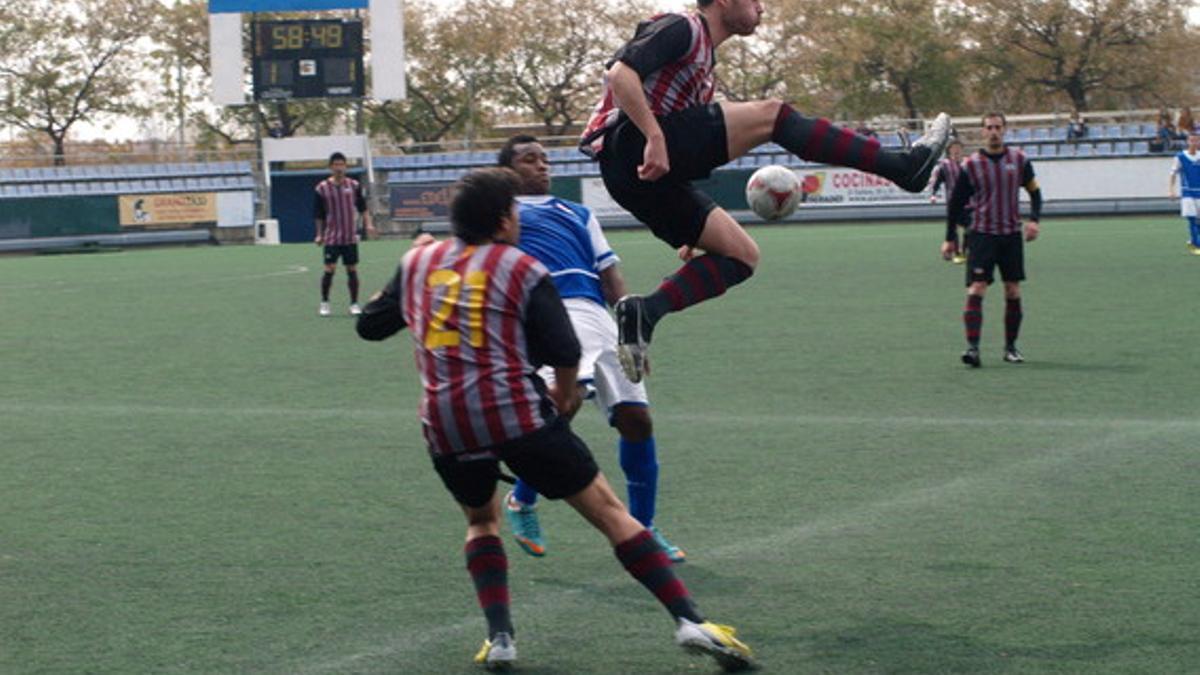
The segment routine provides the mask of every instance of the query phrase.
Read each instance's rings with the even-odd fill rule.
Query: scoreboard
[[[253,22],[253,92],[255,101],[274,101],[305,98],[362,98],[364,93],[363,52],[363,23],[355,20],[280,20]]]

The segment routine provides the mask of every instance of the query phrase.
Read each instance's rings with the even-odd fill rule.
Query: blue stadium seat
[[[1116,141],[1113,145],[1113,154],[1120,155],[1128,155],[1131,151],[1131,143],[1128,141]]]
[[[1018,143],[1023,143],[1032,139],[1032,133],[1030,128],[1024,127],[1018,127],[1014,129],[1013,128],[1009,139]]]
[[[1022,147],[1022,149],[1028,157],[1036,157],[1040,156],[1040,144],[1030,144]]]
[[[1091,157],[1094,153],[1094,149],[1091,143],[1085,143],[1077,143],[1075,155],[1078,157]]]
[[[1040,155],[1042,157],[1055,157],[1059,155],[1059,144],[1055,143],[1048,143],[1041,146]]]
[[[1095,144],[1095,154],[1103,156],[1112,155],[1113,153],[1113,145],[1109,142],[1101,142]]]
[[[1051,135],[1052,140],[1063,141],[1067,139],[1067,127],[1055,127],[1051,129],[1050,135]]]
[[[1155,124],[1151,123],[1142,123],[1141,126],[1140,136],[1150,138],[1156,135],[1157,128]]]
[[[1050,128],[1046,127],[1036,127],[1032,129],[1032,139],[1035,141],[1045,141],[1050,139]]]
[[[1121,138],[1123,134],[1121,124],[1113,124],[1106,126],[1104,138],[1113,139]]]
[[[1149,142],[1144,140],[1134,141],[1130,150],[1134,154],[1149,154]]]

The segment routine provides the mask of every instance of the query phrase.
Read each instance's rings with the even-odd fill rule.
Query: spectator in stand
[[[1067,140],[1075,142],[1087,137],[1089,131],[1086,123],[1082,120],[1078,111],[1074,111],[1070,117],[1067,129]]]
[[[1188,135],[1192,132],[1200,129],[1193,120],[1192,112],[1189,106],[1183,106],[1180,111],[1177,119],[1176,130],[1179,139],[1186,140]]]
[[[1149,144],[1151,152],[1166,152],[1170,150],[1173,141],[1175,137],[1175,129],[1170,120],[1169,114],[1164,110],[1160,115],[1157,122],[1157,126],[1154,137]]]

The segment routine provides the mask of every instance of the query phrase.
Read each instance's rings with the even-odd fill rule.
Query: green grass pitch
[[[764,256],[757,276],[725,297],[667,319],[655,334],[651,388],[662,467],[658,525],[691,556],[679,571],[710,618],[737,626],[770,673],[1183,673],[1200,669],[1200,367],[1200,325],[1196,304],[1200,259],[1185,255],[1183,221],[1167,218],[1046,220],[1042,240],[1029,245],[1022,366],[1001,363],[1003,301],[998,286],[985,302],[982,370],[961,365],[963,269],[939,260],[937,223],[756,228]],[[433,473],[420,442],[415,413],[417,386],[407,337],[379,345],[359,341],[348,316],[343,274],[334,283],[334,318],[316,317],[319,252],[313,245],[214,247],[0,258],[0,673],[468,673],[484,629],[462,558],[463,519]],[[563,504],[543,503],[550,555],[535,561],[507,542],[522,673],[715,673],[715,666],[676,649],[666,612],[621,570],[604,541]],[[646,290],[678,264],[668,248],[639,231],[611,234],[632,289]],[[623,495],[613,432],[587,407],[575,424]],[[405,244],[388,240],[363,245],[364,295],[384,283]]]

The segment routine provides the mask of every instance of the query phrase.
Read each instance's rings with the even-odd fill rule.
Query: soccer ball
[[[780,165],[770,165],[758,169],[750,178],[746,186],[746,199],[749,206],[755,213],[765,220],[770,221],[781,219],[793,213],[803,198],[802,186],[798,177],[792,170]]]

